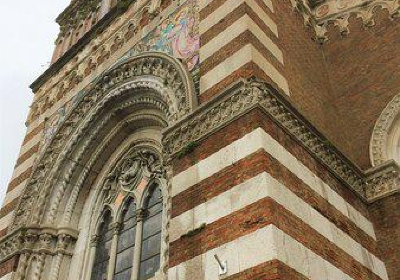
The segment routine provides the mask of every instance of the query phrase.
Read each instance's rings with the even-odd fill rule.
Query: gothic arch
[[[60,126],[51,140],[44,148],[15,212],[11,229],[26,228],[35,228],[35,232],[39,237],[43,229],[50,231],[57,248],[58,244],[57,238],[72,231],[71,238],[77,238],[79,217],[82,209],[76,210],[80,199],[86,199],[87,186],[94,185],[102,171],[102,166],[121,145],[141,144],[146,143],[162,152],[162,130],[183,118],[197,107],[197,102],[191,77],[185,67],[177,60],[165,54],[150,52],[129,58],[117,64],[95,81],[79,100]],[[57,255],[50,264],[41,262],[35,259],[34,263],[25,264],[16,275],[23,275],[27,268],[35,265],[37,271],[43,270],[45,265],[51,265],[51,279],[56,279],[63,256]],[[131,140],[129,136],[148,128],[158,132],[154,134],[147,131],[143,137]],[[148,138],[146,133],[151,133]]]
[[[389,160],[394,160],[400,163],[400,93],[392,99],[383,111],[375,125],[372,136],[370,144],[370,154],[371,162],[372,166],[377,166]]]

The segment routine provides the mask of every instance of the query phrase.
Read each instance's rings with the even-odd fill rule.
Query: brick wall
[[[378,240],[378,246],[381,252],[380,253],[384,260],[389,274],[389,279],[400,279],[400,237],[400,194],[398,193],[371,204],[370,208],[371,218],[374,223]]]
[[[332,137],[345,154],[363,168],[370,168],[369,151],[369,143],[374,125],[385,107],[392,100],[394,96],[400,93],[400,21],[391,19],[386,11],[377,10],[375,19],[376,25],[366,29],[358,19],[350,18],[350,34],[344,38],[340,38],[337,32],[331,30],[331,41],[322,46],[332,87],[332,96],[331,101],[337,109],[337,114],[341,117],[337,120],[339,124],[331,133]]]
[[[276,11],[276,21],[278,25],[280,33],[279,43],[284,54],[285,62],[285,76],[288,80],[291,91],[290,99],[295,107],[310,121],[322,131],[328,139],[332,137],[329,132],[333,130],[336,123],[331,119],[335,110],[334,104],[327,102],[331,94],[331,90],[327,68],[322,50],[322,46],[312,39],[315,35],[313,29],[304,26],[304,17],[299,13],[294,11],[291,3],[287,0],[275,0],[274,4]]]

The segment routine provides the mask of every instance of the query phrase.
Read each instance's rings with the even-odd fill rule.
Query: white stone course
[[[12,211],[5,216],[0,219],[0,231],[5,229],[9,226],[12,221],[13,216],[14,212],[15,211]]]
[[[249,43],[239,50],[201,77],[200,82],[200,94],[205,92],[248,63],[252,62],[256,64],[266,75],[282,89],[285,94],[290,95],[290,92],[287,80],[270,62],[266,60],[264,56]]]
[[[219,50],[226,45],[231,42],[241,34],[247,30],[254,34],[260,41],[276,58],[283,65],[283,56],[282,52],[279,48],[260,28],[248,15],[244,15],[228,27],[226,29],[224,32],[219,34],[214,38],[206,44],[200,48],[200,55],[201,61],[204,61],[210,57]],[[273,28],[270,26],[268,27],[271,29]]]
[[[261,149],[265,150],[285,166],[305,183],[322,196],[344,215],[356,224],[361,229],[376,240],[372,223],[341,197],[334,192],[330,186],[325,183],[310,170],[299,161],[274,139],[261,128],[258,128],[230,144],[182,172],[173,177],[172,182],[172,197],[188,189],[194,185],[224,169],[225,168]],[[342,207],[346,204],[346,208]]]
[[[213,280],[222,279],[239,273],[273,260],[278,260],[280,261],[312,280],[323,280],[327,279],[344,280],[352,280],[352,278],[307,248],[274,226],[270,225],[216,248],[208,251],[203,254],[169,269],[168,276],[170,280]],[[218,272],[218,264],[214,258],[215,254],[223,261],[227,261],[227,266],[228,270],[227,274],[220,278]]]
[[[203,34],[226,17],[237,8],[244,3],[245,3],[258,15],[260,19],[264,21],[265,23],[277,37],[278,35],[278,31],[277,26],[269,16],[262,9],[254,0],[228,0],[214,11],[206,18],[201,21],[199,26],[200,34]]]
[[[328,240],[337,246],[360,263],[384,279],[388,278],[386,272],[383,262],[363,247],[357,242],[304,201],[297,196],[269,174],[264,172],[249,180],[244,182],[198,206],[176,217],[171,220],[170,235],[170,242],[176,241],[183,235],[190,231],[198,228],[203,224],[210,224],[260,200],[268,197],[271,198],[304,222],[309,225]],[[300,266],[304,264],[296,264]]]

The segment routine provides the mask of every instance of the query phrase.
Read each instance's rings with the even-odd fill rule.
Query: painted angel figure
[[[200,42],[199,40],[199,36],[193,33],[193,28],[195,24],[195,19],[189,15],[188,10],[188,6],[176,15],[174,20],[175,26],[170,32],[168,36],[171,40],[173,55],[178,58],[180,58],[187,61],[189,70],[192,70],[197,63],[199,59],[196,53],[199,49]]]

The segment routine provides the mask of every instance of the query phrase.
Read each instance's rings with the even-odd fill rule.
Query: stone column
[[[93,235],[90,245],[90,254],[87,269],[87,273],[85,277],[83,278],[86,280],[90,280],[93,266],[95,258],[97,245],[98,241],[98,237],[96,234],[94,237]]]
[[[131,276],[131,280],[137,280],[139,277],[140,263],[141,253],[142,241],[143,225],[143,221],[146,215],[145,216],[146,212],[144,209],[138,209],[137,212],[137,224],[136,228],[135,245],[134,255],[133,262],[132,272]]]
[[[110,259],[108,267],[107,278],[107,280],[113,280],[115,269],[117,253],[118,237],[119,232],[121,227],[119,223],[116,223],[115,226],[114,230],[113,237],[110,250]]]
[[[21,255],[18,268],[16,272],[15,279],[16,280],[24,280],[26,277],[26,273],[30,259],[30,254],[26,253]]]

